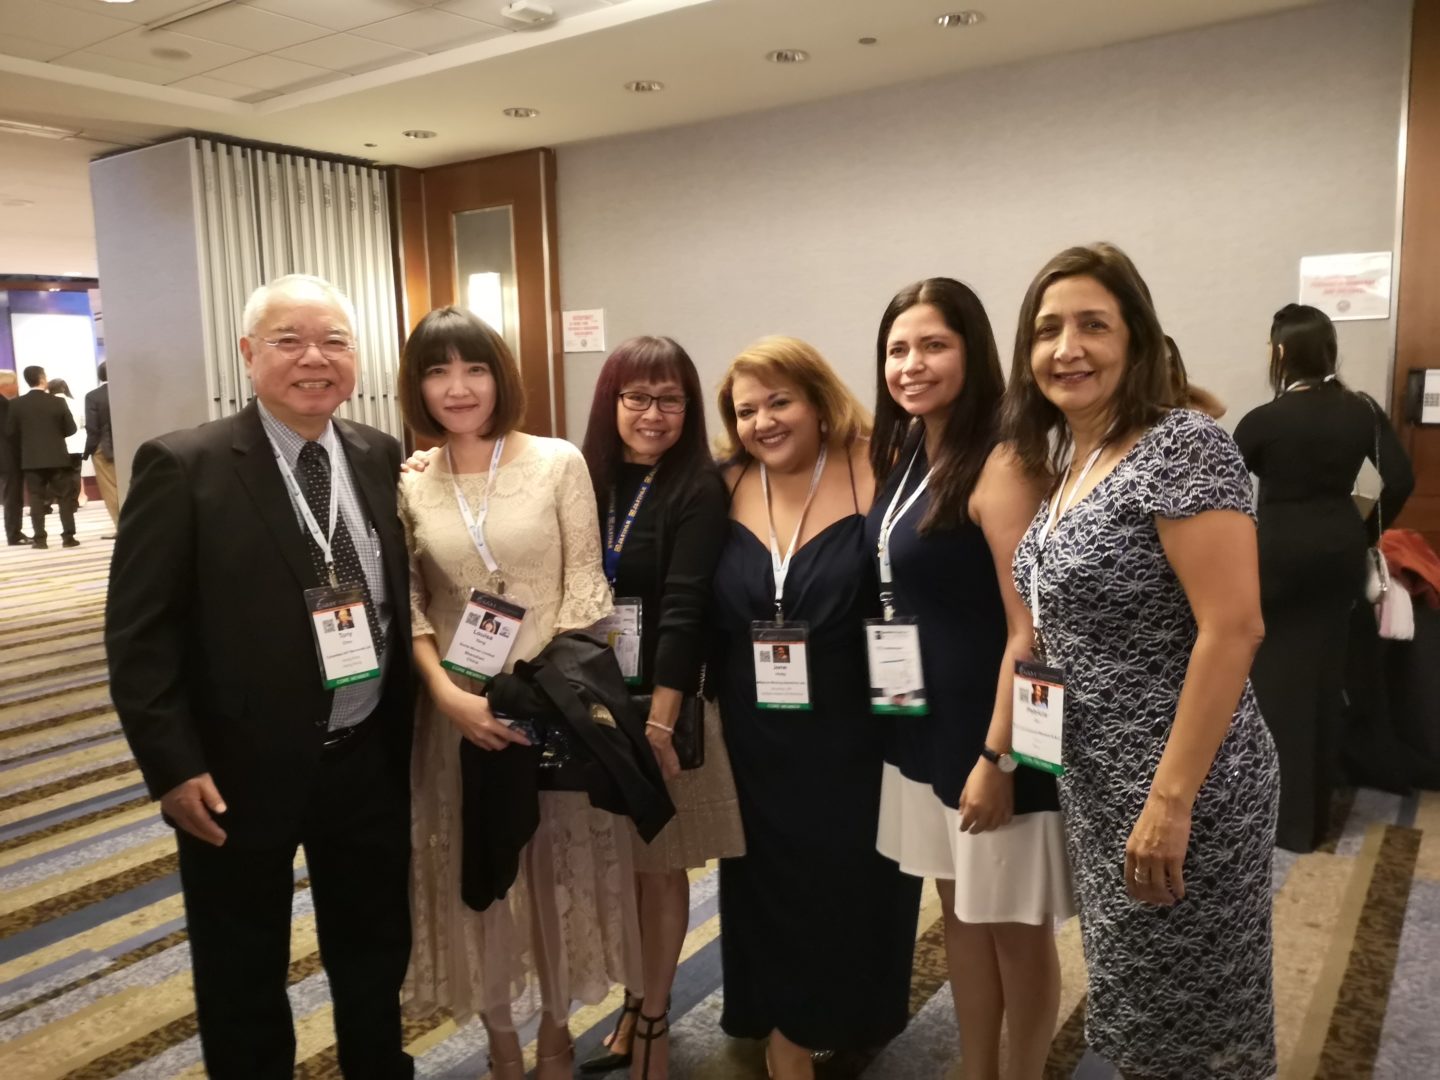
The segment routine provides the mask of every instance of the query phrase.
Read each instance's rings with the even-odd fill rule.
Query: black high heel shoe
[[[585,1073],[603,1073],[629,1066],[633,1058],[634,1038],[634,1026],[631,1030],[630,1048],[624,1053],[618,1053],[613,1048],[616,1042],[620,1039],[628,1017],[635,1016],[638,1024],[642,999],[631,994],[628,989],[624,991],[624,998],[621,1011],[608,1045],[580,1065],[580,1072]]]
[[[668,1010],[655,1018],[639,1013],[633,1038],[644,1043],[644,1051],[641,1067],[641,1080],[648,1080],[652,1045],[654,1041],[669,1033],[668,1014]]]

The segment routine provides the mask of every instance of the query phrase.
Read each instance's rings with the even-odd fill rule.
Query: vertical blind
[[[261,284],[288,273],[313,274],[333,283],[352,300],[357,313],[356,389],[338,414],[402,437],[403,431],[395,395],[399,335],[391,254],[391,230],[385,178],[379,169],[202,139],[194,140],[195,189],[201,192],[201,289],[204,297],[207,379],[212,419],[238,412],[250,398],[249,381],[236,345],[242,332],[241,313],[247,296]]]

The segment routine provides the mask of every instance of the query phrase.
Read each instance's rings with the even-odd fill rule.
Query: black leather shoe
[[[68,548],[80,546],[80,542],[75,537],[71,536],[72,537],[64,537],[62,541],[62,546]]]
[[[30,545],[32,542],[31,538],[27,536],[22,536],[18,538],[8,540],[8,546],[23,546]]]
[[[33,540],[31,545],[33,549],[47,549],[48,545],[47,541],[43,539]]]

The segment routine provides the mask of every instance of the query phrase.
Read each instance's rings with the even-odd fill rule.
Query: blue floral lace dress
[[[1279,795],[1276,752],[1248,681],[1209,775],[1197,795],[1184,871],[1187,897],[1170,909],[1132,901],[1123,882],[1125,845],[1147,797],[1157,764],[1169,738],[1197,631],[1192,609],[1159,541],[1155,518],[1184,519],[1213,509],[1252,513],[1251,482],[1237,447],[1225,431],[1200,413],[1176,409],[1158,421],[1098,485],[1063,516],[1043,552],[1037,577],[1047,659],[1067,675],[1060,802],[1077,893],[1089,982],[1086,1021],[1087,1042],[1123,1071],[1149,1077],[1260,1080],[1276,1073],[1272,976],[1271,860]],[[1015,552],[1014,579],[1022,596],[1029,597],[1044,506]]]

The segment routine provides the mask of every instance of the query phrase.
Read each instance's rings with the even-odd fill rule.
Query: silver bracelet
[[[673,727],[665,725],[655,720],[647,720],[645,727],[654,727],[673,735],[674,731]]]

